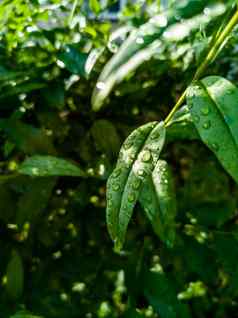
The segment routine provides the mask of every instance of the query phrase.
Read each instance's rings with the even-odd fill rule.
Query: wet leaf
[[[172,174],[168,165],[165,161],[159,160],[154,169],[152,176],[149,177],[144,184],[139,197],[139,201],[145,211],[146,215],[150,221],[156,234],[170,247],[173,245],[175,237],[175,226],[174,219],[176,215],[176,205],[175,190],[173,181]]]
[[[133,210],[139,196],[140,191],[147,177],[150,176],[159,158],[159,155],[163,147],[165,139],[165,128],[163,122],[153,122],[144,125],[135,130],[126,140],[121,148],[118,161],[115,169],[109,178],[107,184],[107,221],[108,229],[112,239],[115,241],[116,248],[120,249],[124,243],[127,227],[132,215]]]
[[[238,183],[238,167],[237,163],[238,153],[238,124],[236,118],[238,118],[238,110],[237,106],[238,90],[230,81],[218,76],[210,76],[190,86],[187,93],[187,100],[192,118],[202,140],[216,156],[225,169],[233,178]]]

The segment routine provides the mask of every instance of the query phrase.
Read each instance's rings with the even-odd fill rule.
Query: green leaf
[[[85,174],[81,168],[75,164],[63,159],[52,156],[44,156],[36,155],[26,159],[20,166],[18,170],[19,173],[31,176],[39,177],[54,176],[76,176],[85,177]]]
[[[54,154],[55,150],[50,138],[40,129],[24,123],[18,120],[12,119],[5,119],[0,121],[0,129],[2,129],[12,143],[13,143],[21,150],[27,154],[36,154],[34,153],[43,154]]]
[[[118,51],[109,61],[105,66],[99,77],[98,81],[92,95],[92,106],[94,111],[98,111],[102,106],[104,101],[110,93],[114,86],[119,83],[131,72],[144,62],[152,57],[155,53],[157,54],[164,50],[165,46],[164,41],[174,41],[178,30],[180,31],[179,36],[177,36],[178,40],[182,40],[189,35],[191,32],[200,28],[201,24],[205,25],[213,19],[222,15],[225,11],[225,6],[221,4],[209,8],[213,14],[206,15],[203,11],[204,7],[209,5],[209,1],[198,1],[195,0],[191,1],[176,2],[175,5],[168,10],[152,18],[146,23],[141,26],[137,29],[132,31],[129,36],[124,42]],[[176,17],[180,17],[180,20],[191,18],[190,20],[177,23]],[[201,14],[193,18],[192,17],[200,12]]]
[[[65,50],[58,55],[59,60],[63,62],[67,70],[74,74],[79,74],[77,75],[85,76],[86,75],[85,70],[85,65],[88,57],[88,53],[80,52],[75,46],[71,45],[66,45]]]
[[[107,221],[108,229],[112,239],[115,241],[115,247],[119,250],[123,245],[125,238],[127,228],[135,205],[139,196],[141,188],[146,179],[152,172],[158,160],[165,141],[165,129],[163,121],[162,123],[153,122],[144,125],[135,130],[126,140],[121,148],[118,161],[115,170],[109,178],[107,184]]]
[[[24,82],[20,84],[15,86],[9,86],[6,88],[4,88],[3,92],[0,92],[0,99],[1,99],[12,96],[25,93],[25,94],[33,91],[38,90],[45,87],[47,85],[44,83],[26,82]]]
[[[218,76],[210,76],[190,86],[187,92],[187,100],[194,123],[202,140],[216,156],[225,169],[238,184],[238,167],[237,163],[238,153],[238,122],[234,119],[238,118],[238,109],[237,105],[238,95],[238,89],[231,83],[227,80]]]
[[[109,157],[110,158],[117,156],[120,148],[120,140],[117,131],[115,127],[111,122],[107,120],[102,119],[95,121],[95,122],[91,128],[91,133],[94,139],[97,146],[102,152],[106,153]]]
[[[6,272],[7,279],[7,283],[6,288],[8,293],[11,298],[15,300],[21,297],[23,291],[24,279],[24,272],[23,263],[20,255],[15,249],[12,253],[10,260],[7,266],[7,274]]]
[[[175,238],[175,228],[174,219],[176,215],[176,204],[175,191],[173,181],[172,174],[168,165],[165,161],[159,160],[154,169],[152,176],[149,176],[142,188],[139,198],[140,203],[144,209],[146,214],[152,225],[155,232],[168,246],[172,246]]]
[[[199,135],[195,126],[192,120],[192,118],[188,108],[187,105],[185,105],[175,113],[173,117],[169,123],[167,127],[167,142],[173,142],[173,141],[186,139],[191,140],[195,140],[200,139]]]
[[[148,271],[145,275],[144,280],[144,290],[145,296],[148,300],[150,304],[155,310],[159,315],[159,317],[164,318],[187,318],[191,317],[188,311],[187,306],[183,304],[178,301],[175,288],[174,283],[166,277],[163,273],[151,272]]]
[[[21,229],[26,222],[33,223],[41,214],[47,206],[49,200],[51,196],[53,188],[56,184],[56,178],[38,178],[36,179],[28,180],[27,185],[26,191],[24,193],[20,198],[18,202],[18,208],[16,214],[16,222]]]

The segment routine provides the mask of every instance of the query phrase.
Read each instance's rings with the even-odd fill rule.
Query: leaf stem
[[[233,29],[238,22],[238,10],[236,10],[236,11],[229,22],[224,29],[220,34],[204,60],[198,68],[192,80],[192,83],[200,78],[206,69],[208,65],[212,62],[217,55],[219,51],[224,43],[226,39]],[[183,103],[185,99],[186,95],[187,87],[185,90],[178,100],[173,108],[164,121],[167,127],[169,123],[174,114],[177,110]]]

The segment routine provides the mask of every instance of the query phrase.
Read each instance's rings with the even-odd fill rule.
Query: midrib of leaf
[[[225,124],[226,127],[230,134],[234,144],[237,149],[237,153],[238,151],[238,144],[237,144],[235,139],[233,135],[233,133],[229,126],[224,119],[224,116],[218,104],[214,98],[212,97],[207,88],[203,83],[202,81],[198,81],[197,83],[200,88],[202,88],[210,100],[213,105],[215,105],[215,106],[219,113],[222,120]]]

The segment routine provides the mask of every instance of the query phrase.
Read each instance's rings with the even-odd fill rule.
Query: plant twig
[[[236,10],[230,21],[224,29],[220,34],[214,44],[209,51],[206,57],[202,63],[198,68],[192,80],[192,82],[193,82],[199,79],[202,75],[206,69],[207,67],[214,59],[227,38],[235,26],[238,22],[238,10]],[[174,114],[177,110],[183,103],[186,97],[186,93],[187,87],[173,108],[168,115],[165,120],[165,125],[167,126]]]

